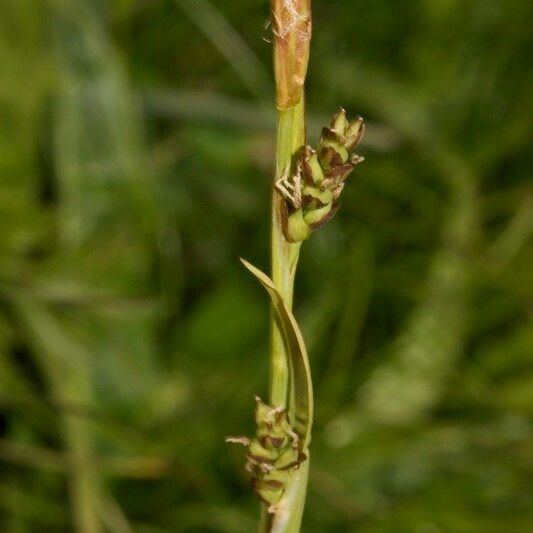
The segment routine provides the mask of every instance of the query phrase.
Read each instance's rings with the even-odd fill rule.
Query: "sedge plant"
[[[305,502],[310,456],[309,449],[313,416],[313,398],[311,374],[304,341],[300,329],[292,312],[294,281],[302,243],[334,216],[340,206],[339,199],[347,178],[362,158],[354,152],[365,130],[362,117],[349,121],[343,108],[336,112],[329,125],[323,128],[320,142],[315,149],[306,143],[304,88],[309,59],[312,28],[311,0],[271,0],[271,12],[278,121],[275,170],[272,191],[271,278],[243,259],[244,264],[266,289],[272,302],[270,364],[270,382],[268,403],[256,397],[256,434],[254,438],[231,437],[227,440],[246,447],[246,468],[251,475],[253,491],[263,503],[259,532],[294,533],[299,532]]]

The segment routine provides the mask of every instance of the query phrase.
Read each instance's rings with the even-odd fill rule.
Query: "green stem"
[[[282,229],[282,210],[284,201],[275,189],[273,189],[272,204],[272,234],[271,239],[272,279],[288,308],[292,309],[294,282],[301,243],[290,243],[285,239]],[[278,123],[275,180],[294,170],[294,157],[305,143],[304,96],[295,107],[279,111]],[[272,315],[271,323],[270,386],[269,405],[288,407],[288,398],[290,378],[290,369],[289,358],[284,345],[282,336]],[[263,504],[259,531],[261,533],[277,531],[286,533],[299,531],[306,493],[308,464],[308,459],[293,475],[287,490],[295,491],[289,511],[290,518],[283,522],[287,525],[279,529]]]
[[[282,209],[284,201],[275,189],[273,189],[272,206],[272,234],[271,238],[272,280],[285,301],[288,308],[292,308],[294,281],[301,243],[292,244],[286,241],[282,229]],[[299,104],[292,108],[280,111],[278,115],[278,125],[275,180],[278,179],[288,172],[292,172],[294,156],[305,142],[304,101],[303,96]],[[282,337],[275,322],[272,317],[271,327],[270,405],[287,407],[287,399],[289,379],[289,364]]]

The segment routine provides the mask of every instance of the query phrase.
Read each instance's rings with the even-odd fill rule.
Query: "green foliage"
[[[270,297],[276,322],[282,334],[283,339],[290,362],[291,376],[290,385],[294,389],[290,391],[290,403],[289,414],[292,418],[294,427],[299,436],[303,439],[303,450],[305,451],[311,439],[311,429],[313,418],[313,394],[310,367],[306,347],[299,327],[292,313],[287,307],[282,297],[271,279],[258,269],[245,260],[241,259],[244,265],[257,279],[265,289]]]
[[[255,393],[266,396],[268,305],[242,272],[237,256],[252,257],[255,264],[267,264],[270,192],[274,146],[273,94],[269,94],[270,46],[262,40],[267,1],[30,1],[6,0],[0,18],[0,446],[0,531],[49,531],[252,531],[258,519],[239,451],[224,444],[226,434],[253,433],[249,405]],[[342,102],[350,116],[364,115],[368,130],[359,148],[369,160],[349,179],[338,216],[304,245],[294,310],[307,339],[316,391],[313,456],[303,531],[426,532],[529,531],[533,514],[531,493],[532,338],[530,320],[533,212],[529,180],[531,99],[529,93],[530,3],[524,0],[424,0],[339,2],[314,0],[315,25],[308,95],[310,145],[316,145],[328,114]]]

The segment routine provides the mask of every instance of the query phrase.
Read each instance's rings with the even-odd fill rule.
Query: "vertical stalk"
[[[282,229],[282,210],[284,201],[277,191],[273,188],[272,203],[271,255],[272,279],[283,298],[288,308],[292,310],[294,283],[301,243],[290,243],[285,239]],[[295,106],[278,110],[278,120],[275,177],[276,180],[293,171],[295,156],[305,143],[304,95],[302,90],[301,98]],[[287,407],[290,377],[289,357],[286,352],[281,333],[272,315],[271,322],[270,386],[270,405]],[[291,519],[287,521],[288,528],[284,528],[286,532],[299,532],[303,510],[307,483],[308,459],[292,477],[292,490],[296,491],[299,497],[294,500],[293,508],[287,511],[291,514]],[[268,514],[263,506],[260,529],[261,533],[274,531],[272,516]]]
[[[282,229],[282,210],[284,201],[277,191],[273,188],[272,205],[272,226],[271,243],[272,279],[285,301],[288,308],[292,309],[294,282],[301,243],[290,243],[286,241]],[[278,120],[276,163],[275,180],[292,171],[294,156],[303,145],[305,141],[304,106],[303,96],[299,103],[295,106],[286,110],[279,111]],[[271,333],[270,404],[276,406],[287,406],[287,398],[289,378],[289,370],[288,357],[286,353],[281,334],[273,317],[271,323]]]
[[[308,64],[311,35],[311,0],[270,0],[274,41],[274,69],[276,81],[276,101],[278,112],[278,118],[275,181],[294,172],[294,159],[305,143],[304,87]],[[283,234],[283,217],[284,200],[273,186],[272,201],[271,255],[272,279],[288,309],[292,308],[294,281],[301,243],[288,243]],[[281,332],[278,328],[272,311],[271,322],[270,385],[269,398],[270,405],[288,408],[290,402],[288,396],[292,382],[289,356],[286,352]],[[281,524],[263,506],[260,528],[260,532],[299,532],[307,482],[308,459],[292,476],[286,491],[294,495],[288,499],[288,508],[283,511],[285,517]]]
[[[312,28],[311,0],[271,0],[278,123],[275,178],[273,186],[271,231],[272,279],[245,261],[245,265],[266,289],[272,300],[269,408],[259,400],[256,410],[257,430],[255,439],[230,437],[229,442],[237,442],[253,450],[248,456],[247,469],[254,474],[253,485],[256,493],[264,502],[259,533],[299,533],[305,503],[309,466],[309,448],[313,415],[313,389],[308,357],[301,331],[291,311],[295,276],[301,243],[316,229],[327,222],[338,209],[338,199],[347,177],[364,158],[354,153],[364,131],[363,119],[358,117],[350,123],[342,107],[333,117],[329,126],[323,129],[320,143],[316,151],[306,144],[304,89],[309,57]],[[281,426],[282,419],[288,427]]]
[[[294,283],[301,243],[290,243],[285,239],[282,229],[282,217],[283,199],[273,187],[272,200],[271,256],[272,279],[283,298],[288,308],[292,310]],[[295,155],[305,142],[304,101],[303,96],[296,106],[278,112],[277,146],[276,155],[275,176],[276,180],[292,170]],[[290,376],[289,358],[279,329],[271,310],[270,380],[269,401],[270,405],[287,407]],[[259,533],[267,533],[272,531],[272,517],[267,511],[267,506],[263,504],[262,508]],[[302,481],[304,489],[300,512],[296,512],[300,517],[296,531],[299,531],[299,522],[303,513],[303,502],[305,498],[305,489],[307,482],[308,460],[301,467],[300,473],[306,473]]]

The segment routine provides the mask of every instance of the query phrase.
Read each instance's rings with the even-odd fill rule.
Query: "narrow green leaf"
[[[303,337],[295,318],[272,281],[268,276],[245,260],[241,258],[242,264],[254,275],[267,291],[272,301],[275,318],[279,328],[282,333],[285,347],[290,359],[292,376],[291,383],[292,389],[290,414],[296,430],[303,439],[303,449],[306,450],[310,442],[313,413],[313,394],[310,367],[306,349]]]
[[[259,533],[300,533],[300,527],[305,503],[309,466],[309,459],[301,464],[299,469],[291,472],[288,485],[282,498],[278,504],[275,514],[271,515],[269,521],[265,525],[265,529],[261,529]]]

